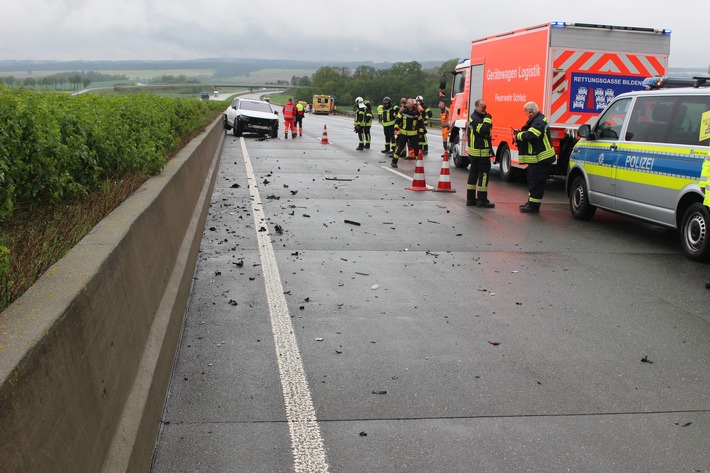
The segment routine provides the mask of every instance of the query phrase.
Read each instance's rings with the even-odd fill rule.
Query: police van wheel
[[[685,254],[689,258],[696,261],[706,261],[710,260],[710,214],[707,207],[699,203],[693,203],[687,210],[684,215],[681,228],[681,244]]]
[[[596,207],[590,204],[588,189],[585,181],[583,177],[579,176],[573,180],[569,196],[570,202],[570,209],[572,214],[575,219],[583,220],[587,220],[592,218],[596,211]]]

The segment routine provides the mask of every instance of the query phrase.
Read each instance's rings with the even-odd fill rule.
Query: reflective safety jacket
[[[530,118],[520,132],[515,135],[515,137],[519,152],[519,162],[522,164],[534,164],[549,159],[555,159],[555,151],[551,141],[551,135],[549,129],[549,125],[545,116],[539,111],[534,117]]]
[[[482,114],[475,110],[470,116],[468,122],[469,135],[468,138],[469,145],[468,150],[468,155],[472,157],[488,157],[492,156],[492,144],[491,140],[492,118],[490,114]]]
[[[297,115],[300,116],[304,116],[305,114],[305,108],[302,103],[297,103],[295,106],[295,110]]]
[[[440,110],[440,120],[442,128],[449,128],[450,123],[449,122],[449,115],[450,111],[449,109],[445,107],[443,111]]]
[[[424,125],[425,127],[429,125],[429,120],[433,115],[431,109],[422,102],[421,104],[418,104],[419,109],[423,119]]]
[[[705,194],[704,205],[709,206],[710,208],[710,186],[708,186],[708,182],[710,182],[710,152],[705,158],[702,168],[700,181],[699,185],[701,189],[705,189]]]
[[[283,107],[283,114],[284,120],[293,120],[295,117],[296,110],[294,105],[291,103],[286,103]]]
[[[364,126],[369,127],[371,127],[373,122],[373,114],[372,109],[369,103],[370,102],[366,102],[364,125]]]
[[[417,108],[411,109],[411,110],[406,107],[400,109],[395,121],[395,129],[398,130],[400,135],[409,136],[416,136],[425,134],[424,122],[422,116]]]
[[[382,126],[393,126],[395,123],[397,111],[394,107],[391,106],[387,108],[383,107],[381,115]]]
[[[359,126],[366,126],[366,108],[364,104],[359,104],[362,106],[358,106],[355,113],[354,123],[356,127]]]

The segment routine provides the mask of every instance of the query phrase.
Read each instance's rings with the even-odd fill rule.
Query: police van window
[[[709,140],[707,139],[700,141],[702,114],[706,112],[710,111],[710,96],[684,96],[678,98],[678,103],[673,116],[668,138],[668,142],[693,146],[708,146]]]
[[[631,99],[621,99],[611,104],[604,112],[597,122],[593,131],[597,139],[618,139],[620,136],[622,127],[630,105]]]
[[[630,118],[625,137],[627,141],[644,142],[656,142],[663,143],[667,141],[669,131],[673,122],[672,117],[676,102],[679,98],[664,96],[646,96],[637,98]]]

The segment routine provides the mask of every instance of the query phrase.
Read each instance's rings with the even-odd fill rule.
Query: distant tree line
[[[0,77],[0,82],[4,87],[11,88],[22,87],[34,90],[79,90],[87,87],[93,82],[103,82],[123,80],[129,80],[125,75],[106,74],[93,71],[75,71],[71,72],[61,72],[38,78],[33,77],[17,78],[13,76],[8,76]]]
[[[312,76],[292,77],[291,85],[300,87],[292,91],[295,99],[310,102],[314,94],[324,94],[333,96],[337,106],[346,108],[353,105],[356,97],[360,96],[371,102],[374,109],[381,103],[383,98],[387,96],[397,105],[401,97],[412,98],[421,95],[425,103],[433,109],[438,105],[439,80],[441,73],[454,70],[457,59],[451,59],[435,69],[424,70],[419,62],[399,62],[386,69],[380,69],[370,66],[360,65],[353,70],[347,67],[335,67],[327,66],[319,68]]]

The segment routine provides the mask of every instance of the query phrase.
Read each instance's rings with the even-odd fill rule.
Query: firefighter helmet
[[[415,100],[419,102],[423,102],[423,97],[420,95],[418,95]]]
[[[391,101],[390,97],[386,96],[385,98],[384,96],[382,103],[383,101],[383,104],[387,103],[391,103]]]
[[[363,98],[358,96],[355,100],[355,103],[358,104],[362,103],[364,102]]]

